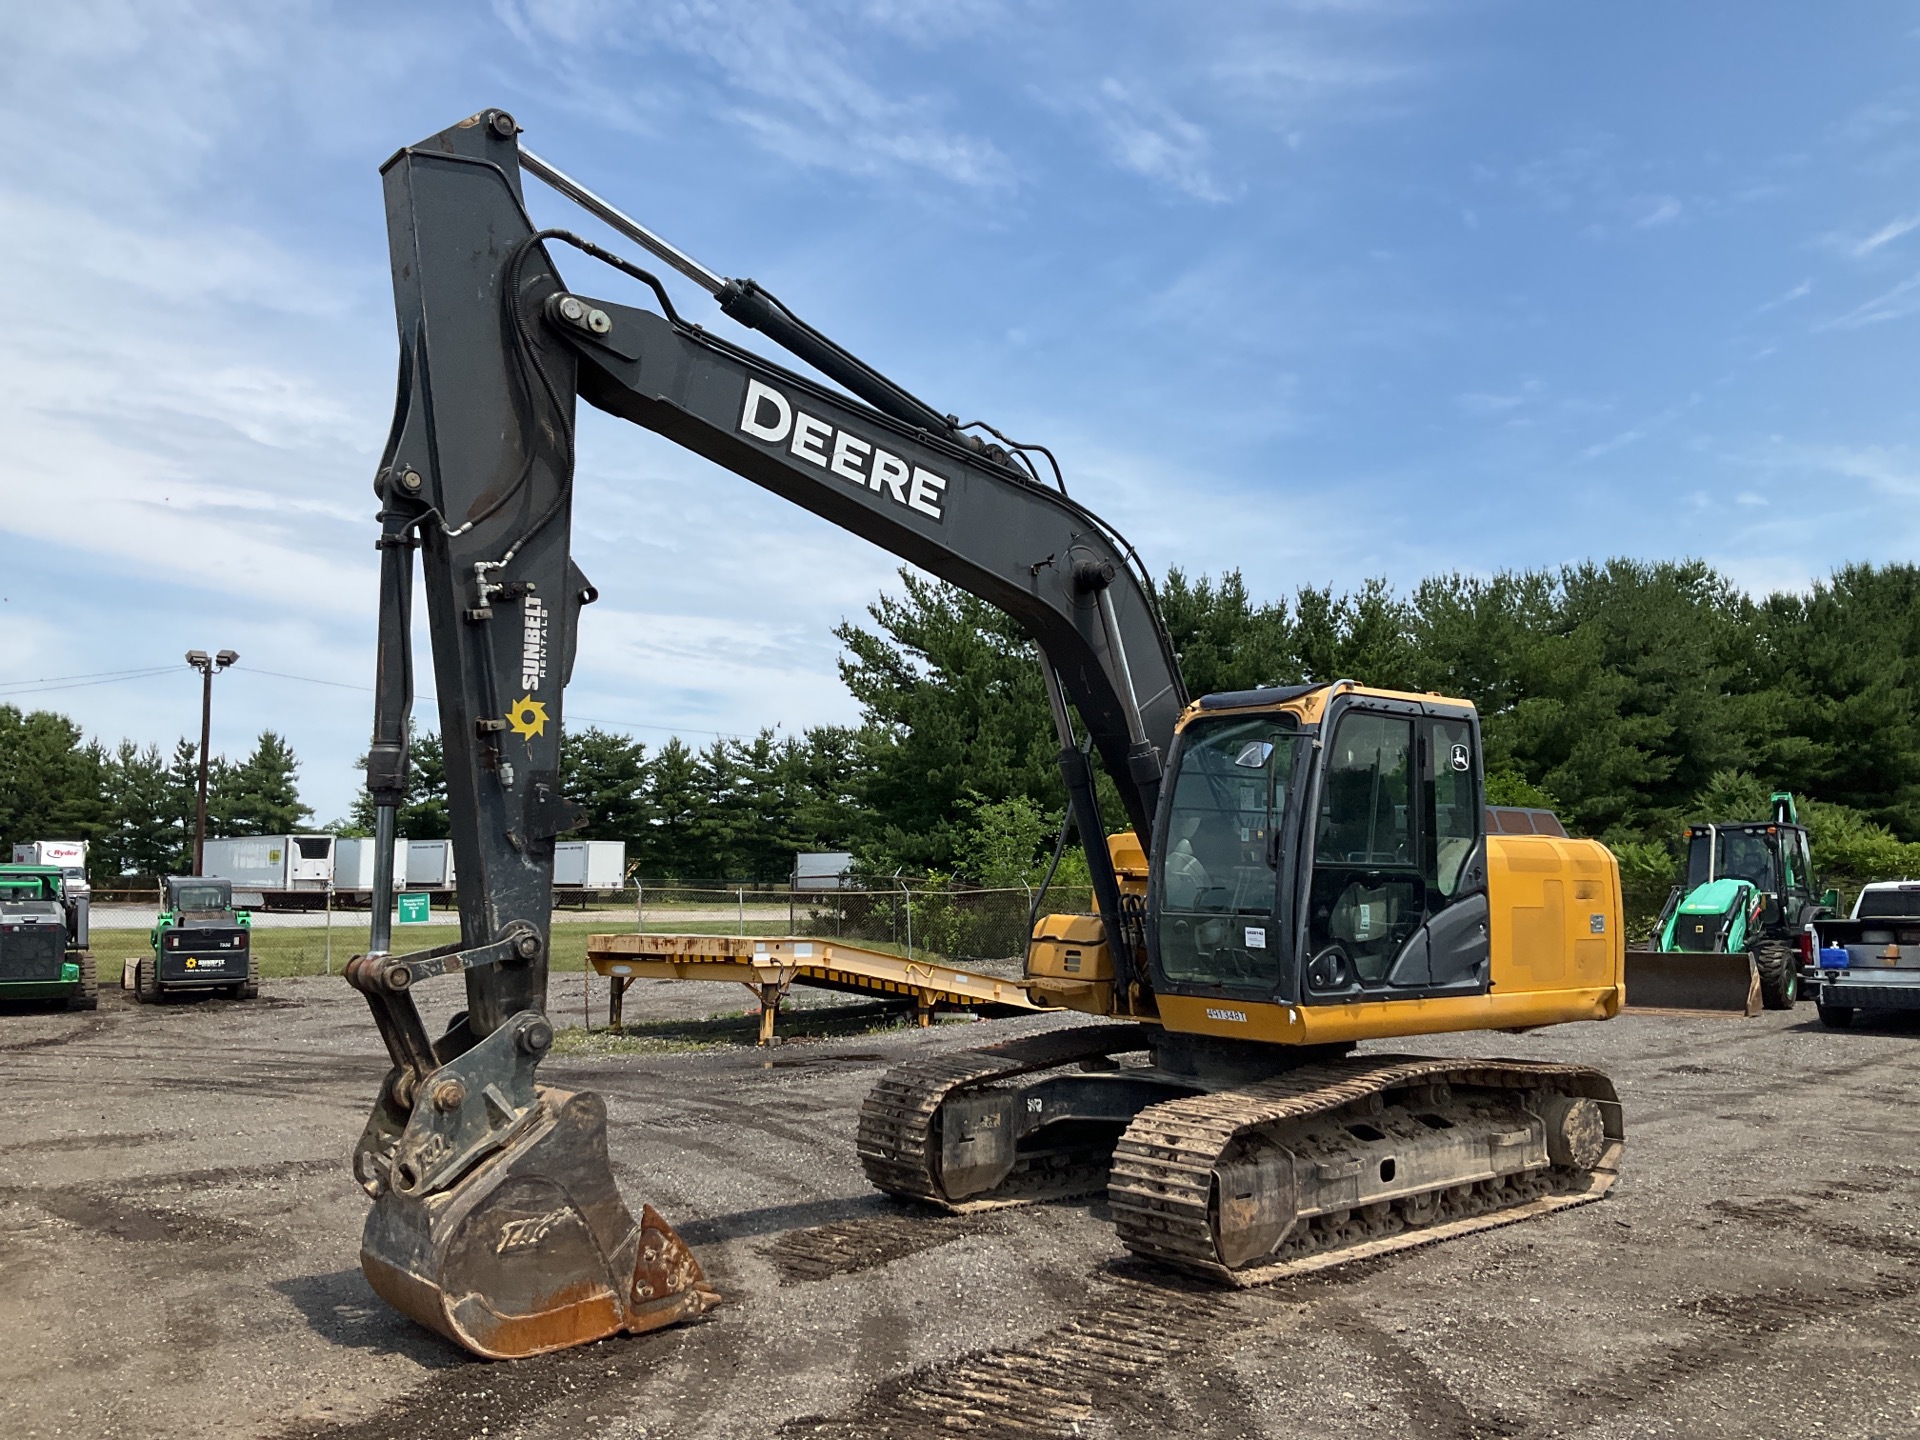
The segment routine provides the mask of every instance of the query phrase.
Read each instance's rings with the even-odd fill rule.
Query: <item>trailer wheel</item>
[[[1845,1029],[1851,1026],[1856,1012],[1853,1007],[1821,1004],[1817,1004],[1817,1015],[1822,1024],[1830,1028]]]
[[[67,1000],[67,1009],[74,1011],[96,1010],[99,1004],[96,959],[90,952],[82,952],[78,962],[80,969],[80,988]]]
[[[1775,1010],[1791,1010],[1798,997],[1798,953],[1794,946],[1782,941],[1769,940],[1759,942],[1751,951],[1759,978],[1764,1008]]]

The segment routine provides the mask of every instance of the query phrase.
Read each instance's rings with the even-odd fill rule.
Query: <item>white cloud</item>
[[[1649,433],[1648,429],[1636,426],[1617,433],[1605,440],[1589,446],[1579,452],[1579,458],[1583,460],[1594,460],[1626,448],[1646,438]]]
[[[1477,173],[1484,179],[1506,178],[1521,192],[1550,211],[1568,211],[1606,185],[1616,164],[1617,140],[1609,133],[1587,129],[1554,151],[1513,167],[1509,172],[1488,164],[1477,167]]]
[[[1920,227],[1920,212],[1895,219],[1851,246],[1850,253],[1856,258],[1864,257]]]
[[[1778,296],[1756,307],[1754,314],[1763,314],[1792,303],[1810,294],[1814,288],[1811,278],[1805,278]]]
[[[1464,393],[1455,397],[1455,403],[1464,414],[1474,419],[1499,419],[1512,417],[1513,413],[1539,400],[1545,391],[1545,385],[1536,378],[1527,378],[1515,390],[1504,392],[1482,391]]]
[[[1856,329],[1906,317],[1920,309],[1920,273],[1916,273],[1870,299],[1839,315],[1820,322],[1813,327],[1817,331]]]
[[[1838,132],[1843,138],[1856,143],[1876,140],[1888,133],[1902,127],[1912,118],[1910,112],[1903,108],[1883,101],[1874,101],[1858,106],[1838,127]]]
[[[1790,447],[1785,457],[1802,465],[1847,478],[1863,481],[1878,493],[1902,499],[1920,499],[1920,460],[1903,447],[1864,445],[1827,444]]]
[[[620,0],[495,0],[494,13],[528,44],[558,46],[554,59],[580,47],[608,47],[632,53],[663,51],[699,62],[701,78],[719,81],[724,91],[702,106],[752,136],[766,149],[795,163],[872,177],[917,170],[972,189],[998,189],[1013,183],[1013,167],[992,141],[942,122],[940,100],[925,94],[896,94],[871,77],[884,69],[864,62],[856,43],[864,28],[904,29],[924,8],[916,4],[863,4],[852,14],[802,6],[790,0],[684,0],[677,4],[624,3]],[[951,38],[988,21],[990,7],[962,5],[946,12],[938,32]],[[683,88],[687,82],[676,77],[665,83]]]
[[[1120,167],[1200,200],[1218,203],[1233,197],[1211,173],[1212,142],[1206,128],[1186,118],[1161,99],[1133,88],[1110,76],[1079,98],[1079,107],[1093,119],[1105,150]]]
[[[1683,208],[1679,199],[1669,195],[1638,197],[1630,207],[1637,213],[1631,223],[1635,229],[1653,229],[1669,224],[1680,218]]]

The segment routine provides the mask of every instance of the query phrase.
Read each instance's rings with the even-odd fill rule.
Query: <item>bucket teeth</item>
[[[507,1145],[446,1188],[422,1197],[388,1189],[376,1201],[363,1235],[362,1267],[373,1289],[398,1310],[479,1356],[517,1359],[625,1333],[639,1333],[695,1318],[718,1302],[690,1248],[650,1205],[637,1223],[619,1194],[608,1160],[604,1103],[595,1094],[541,1088],[536,1114]]]

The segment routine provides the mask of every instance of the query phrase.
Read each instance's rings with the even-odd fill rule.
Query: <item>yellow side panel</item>
[[[1491,991],[1484,995],[1419,999],[1389,999],[1297,1006],[1160,995],[1159,1015],[1168,1030],[1295,1044],[1342,1042],[1480,1029],[1519,1029],[1577,1020],[1605,1020],[1618,1014],[1623,1003],[1625,951],[1618,865],[1611,852],[1597,842],[1538,836],[1497,836],[1488,839],[1491,971]]]
[[[1543,878],[1533,886],[1514,886],[1516,892],[1525,891],[1525,900],[1538,900],[1537,904],[1521,903],[1521,895],[1517,893],[1507,913],[1510,919],[1506,969],[1514,983],[1528,989],[1558,988],[1565,976],[1567,938],[1563,883],[1557,878]],[[1499,926],[1494,927],[1494,971],[1496,987],[1502,979],[1499,940]]]
[[[1494,993],[1620,988],[1623,983],[1625,946],[1618,865],[1610,851],[1595,841],[1540,836],[1492,836],[1488,838],[1491,968]]]

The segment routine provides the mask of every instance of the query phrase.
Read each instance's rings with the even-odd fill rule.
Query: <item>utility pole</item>
[[[203,874],[204,847],[207,811],[209,774],[211,685],[214,674],[231,666],[240,657],[233,650],[222,650],[210,657],[205,651],[193,650],[186,653],[186,662],[203,675],[202,725],[199,752],[197,807],[192,874]]]

